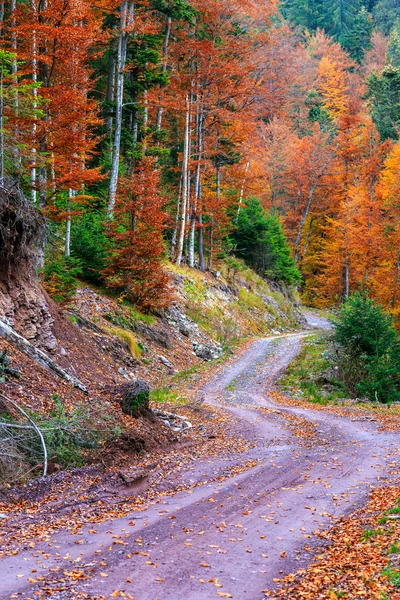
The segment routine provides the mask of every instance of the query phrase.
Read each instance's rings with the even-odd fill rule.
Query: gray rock
[[[172,368],[172,365],[170,361],[165,357],[161,355],[159,355],[158,358],[159,359],[161,363],[170,368]]]

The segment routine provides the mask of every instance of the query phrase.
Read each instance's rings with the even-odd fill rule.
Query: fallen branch
[[[2,394],[0,394],[0,398],[7,403],[11,404],[14,408],[18,410],[28,421],[39,437],[42,445],[43,451],[44,461],[43,472],[43,476],[47,476],[48,458],[48,453],[43,434],[32,418],[15,402]]]
[[[46,368],[54,374],[70,383],[74,387],[82,391],[87,394],[87,389],[83,383],[74,376],[69,374],[43,352],[34,346],[23,337],[16,332],[8,325],[3,321],[0,320],[0,336],[20,351],[39,364]]]
[[[194,427],[193,426],[186,418],[179,415],[175,413],[171,413],[166,411],[162,411],[158,409],[152,409],[153,414],[158,417],[166,419],[178,420],[182,421],[182,428],[180,428],[180,432],[183,432]]]

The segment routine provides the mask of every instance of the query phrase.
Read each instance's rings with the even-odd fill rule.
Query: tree
[[[384,312],[380,306],[376,304],[364,294],[358,293],[349,298],[340,311],[335,333],[335,339],[347,354],[347,369],[356,369],[358,374],[356,388],[360,392],[366,395],[372,400],[383,402],[397,401],[400,396],[400,347],[399,338],[390,315]]]
[[[159,189],[159,174],[153,159],[147,157],[142,159],[131,179],[123,179],[120,186],[110,233],[111,251],[104,274],[108,286],[117,289],[122,296],[128,299],[145,311],[160,309],[168,304],[170,294],[169,289],[169,278],[162,265],[165,254],[163,237],[166,215],[163,209],[164,202]]]
[[[251,198],[242,206],[236,220],[235,226],[230,238],[235,254],[241,258],[261,275],[265,277],[291,285],[298,283],[301,277],[295,266],[293,256],[279,220],[275,215],[268,215],[257,198]]]
[[[400,70],[392,65],[388,64],[383,70],[381,74],[373,73],[368,79],[368,92],[367,96],[370,102],[372,115],[375,124],[383,140],[388,139],[392,139],[397,140],[400,123]]]
[[[379,0],[373,10],[374,19],[377,29],[387,36],[389,35],[393,25],[400,17],[400,4],[399,0]]]

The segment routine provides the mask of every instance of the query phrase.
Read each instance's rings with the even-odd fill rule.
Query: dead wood
[[[87,388],[81,381],[74,376],[69,374],[46,354],[34,346],[23,337],[17,333],[8,325],[4,321],[0,320],[0,336],[15,347],[17,349],[39,364],[43,366],[57,376],[67,381],[71,385],[87,394]]]

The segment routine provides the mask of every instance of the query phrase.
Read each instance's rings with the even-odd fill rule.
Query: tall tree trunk
[[[16,90],[18,83],[18,74],[17,51],[17,36],[15,31],[13,30],[11,34],[12,51],[15,55],[12,64],[12,70],[13,82]],[[13,152],[16,170],[19,172],[19,150],[18,146],[19,130],[16,122],[14,129],[14,145]],[[10,9],[12,29],[16,24],[15,14],[16,6],[16,0],[11,0],[10,5]],[[19,108],[19,101],[18,94],[17,91],[14,95],[13,105],[14,103],[14,116],[18,118]]]
[[[236,222],[238,222],[239,217],[240,213],[243,203],[245,187],[247,175],[248,172],[250,167],[250,162],[246,162],[245,174],[243,180],[242,186],[241,186],[239,202]]]
[[[211,215],[211,219],[209,239],[209,247],[208,266],[208,270],[211,271],[213,266],[213,256],[214,234],[214,230],[213,215]],[[221,167],[219,162],[216,167],[216,197],[219,205],[219,203],[221,196]]]
[[[178,197],[175,217],[175,221],[171,243],[170,257],[173,262],[176,258],[176,247],[178,231],[179,223],[180,210],[182,195],[182,174],[181,176],[179,186]]]
[[[0,70],[0,182],[2,186],[4,186],[5,176],[4,168],[5,164],[5,159],[4,152],[5,154],[4,135],[4,95],[3,82],[4,76],[3,69],[3,65],[1,65]],[[3,9],[4,11],[4,4]]]
[[[165,73],[167,72],[168,64],[169,47],[169,43],[171,31],[172,21],[171,17],[169,17],[167,23],[166,33],[164,42],[163,53],[163,65],[162,72]],[[162,106],[159,106],[157,113],[157,131],[161,131],[162,123],[163,110]]]
[[[198,221],[199,225],[198,240],[199,265],[201,271],[204,272],[205,270],[204,246],[204,241],[203,222],[202,203],[199,209],[199,214]]]
[[[108,212],[109,216],[113,215],[116,199],[119,172],[121,141],[123,105],[126,59],[127,57],[128,35],[126,29],[130,20],[131,7],[133,12],[133,2],[129,7],[128,0],[123,0],[120,7],[120,30],[118,46],[116,88],[116,106],[115,127],[110,181],[109,188]]]
[[[184,148],[182,166],[182,191],[181,214],[181,220],[178,243],[176,264],[180,265],[182,261],[183,250],[185,238],[188,197],[188,172],[189,156],[190,134],[190,103],[189,96],[187,93],[186,100],[185,125],[184,132]]]
[[[189,245],[189,266],[193,268],[195,264],[195,236],[197,216],[197,209],[198,205],[201,200],[201,172],[203,153],[203,113],[201,109],[197,115],[197,162],[195,179],[194,190],[194,196],[191,214]]]
[[[31,198],[33,203],[36,204],[37,200],[36,182],[37,178],[37,171],[36,167],[37,157],[37,153],[35,145],[36,141],[37,124],[35,119],[32,130],[32,137],[33,143],[31,151]],[[32,70],[33,92],[33,109],[37,110],[37,86],[38,76],[37,71],[38,67],[37,54],[37,45],[36,30],[33,28],[32,35]],[[36,0],[31,0],[31,7],[34,12],[36,21],[37,8],[36,7]]]
[[[71,229],[72,223],[71,206],[72,200],[77,194],[76,190],[69,189],[68,192],[67,214],[66,227],[65,248],[65,252],[64,254],[66,258],[69,258],[71,254],[70,248],[71,238]]]
[[[113,128],[114,118],[114,111],[113,106],[115,94],[116,68],[116,44],[114,39],[111,48],[108,68],[107,81],[107,95],[106,97],[107,105],[106,126],[107,138],[111,145],[112,139]],[[112,150],[110,150],[111,154],[112,159]]]

